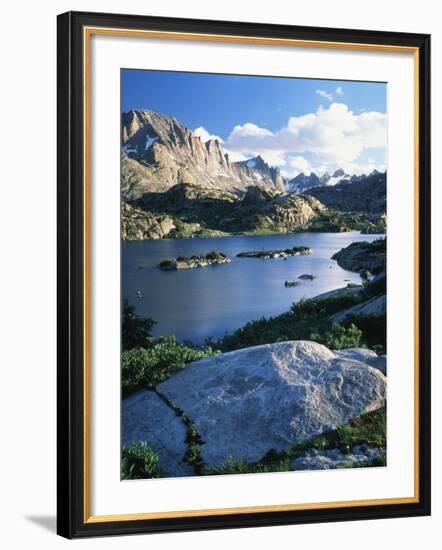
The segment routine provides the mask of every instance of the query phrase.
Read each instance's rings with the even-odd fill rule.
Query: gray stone
[[[248,461],[260,460],[271,448],[279,451],[339,426],[362,414],[383,407],[386,396],[386,378],[380,371],[363,362],[340,356],[322,345],[307,341],[293,341],[259,346],[235,351],[208,358],[189,364],[186,368],[158,386],[159,391],[189,416],[204,441],[202,448],[202,458],[208,467],[218,467],[230,457]],[[147,416],[152,419],[150,411]]]
[[[373,351],[368,349],[362,348],[350,348],[345,350],[335,351],[335,353],[337,356],[365,363],[381,371],[385,376],[387,371],[386,360],[386,355],[379,356]]]
[[[174,410],[170,407],[153,391],[142,390],[137,393],[123,400],[122,409],[122,446],[127,447],[130,443],[144,441],[148,443],[150,447],[158,453],[162,472],[167,477],[194,475],[193,467],[182,461],[187,448],[186,441],[186,428],[182,421],[176,414]]]
[[[341,311],[331,316],[330,315],[330,320],[337,323],[343,322],[348,318],[352,316],[368,316],[379,317],[386,314],[386,296],[384,293],[383,295],[377,296],[366,301]]]
[[[296,458],[291,461],[291,467],[295,470],[311,470],[334,469],[349,467],[362,466],[383,455],[385,451],[365,445],[354,446],[350,454],[343,454],[339,449],[323,450],[311,450]]]

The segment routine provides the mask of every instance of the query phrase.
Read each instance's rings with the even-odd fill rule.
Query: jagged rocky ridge
[[[362,211],[367,213],[380,215],[386,213],[386,173],[375,172],[369,176],[356,181],[343,180],[342,182],[332,187],[322,186],[309,189],[304,192],[307,194],[313,196],[323,203],[327,207],[333,209],[347,211]]]
[[[129,240],[187,237],[218,236],[235,233],[290,233],[302,230],[339,232],[354,229],[372,233],[385,232],[385,174],[374,174],[368,178],[354,176],[347,181],[343,170],[338,170],[331,176],[325,174],[321,177],[300,175],[286,185],[278,169],[268,165],[261,156],[232,164],[218,140],[203,141],[173,117],[142,109],[122,114],[122,151],[121,174],[122,210],[122,239]],[[372,179],[383,179],[384,185]]]
[[[217,139],[204,142],[175,118],[151,111],[142,109],[122,114],[122,138],[123,146],[122,177],[122,189],[123,197],[130,200],[138,199],[146,192],[163,192],[180,183],[194,184],[203,187],[231,192],[243,192],[250,186],[256,186],[265,189],[284,192],[284,185],[279,169],[269,167],[260,156],[245,163],[232,163]]]

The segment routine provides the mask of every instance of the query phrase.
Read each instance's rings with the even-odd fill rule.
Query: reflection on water
[[[275,315],[288,311],[292,303],[345,285],[349,282],[360,283],[359,275],[342,269],[330,258],[337,251],[355,241],[373,241],[381,236],[352,233],[307,233],[295,235],[267,236],[239,236],[219,238],[124,242],[122,249],[122,293],[136,308],[138,315],[153,318],[157,323],[153,332],[154,336],[175,334],[178,339],[201,343],[208,337],[218,338],[252,320],[265,316]],[[232,260],[231,264],[166,272],[157,268],[157,264],[163,259],[184,255],[206,254],[214,249],[227,254]],[[310,246],[314,252],[310,255],[268,260],[236,258],[236,254],[243,251],[290,248],[294,246]],[[287,288],[283,285],[286,280],[299,280],[301,285]],[[301,274],[311,274],[316,277],[313,281],[296,279]]]

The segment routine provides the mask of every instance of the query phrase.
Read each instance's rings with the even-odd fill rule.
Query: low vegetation
[[[149,447],[147,443],[143,442],[133,442],[127,448],[123,448],[122,457],[121,477],[125,480],[155,478],[159,478],[162,474],[159,462],[159,458],[157,453]]]
[[[122,366],[122,377],[123,395],[125,396],[142,387],[147,388],[153,388],[156,384],[165,380],[173,373],[185,367],[186,363],[199,360],[214,354],[214,350],[210,347],[200,348],[195,348],[178,342],[174,336],[169,336],[156,339],[152,339],[148,347],[130,349],[123,352],[121,364]]]
[[[174,372],[185,367],[186,363],[205,358],[217,352],[209,346],[198,348],[181,343],[173,336],[157,338],[152,337],[151,332],[155,322],[149,318],[142,318],[137,315],[134,308],[126,300],[123,307],[122,324],[122,353],[121,360],[123,396],[127,397],[132,392],[142,387],[147,388],[153,388],[156,384],[165,380]]]
[[[211,344],[225,352],[246,347],[291,340],[311,340],[325,345],[333,349],[340,349],[344,347],[360,347],[362,343],[362,332],[352,322],[347,326],[335,324],[328,320],[328,316],[347,307],[360,303],[360,298],[356,295],[348,295],[337,298],[332,298],[320,301],[304,299],[293,305],[289,312],[273,317],[264,318],[250,322],[220,340]]]
[[[321,232],[331,232],[329,233],[356,231],[363,231],[367,226],[367,222],[366,215],[362,213],[355,213],[343,212],[335,210],[329,210],[327,209],[317,215],[307,226],[308,231]]]
[[[126,299],[123,303],[122,320],[122,347],[123,351],[138,347],[150,347],[151,343],[152,343],[151,332],[156,323],[150,318],[140,318],[136,313],[134,306],[130,305]]]
[[[292,306],[289,312],[273,317],[266,317],[250,322],[231,333],[216,341],[208,340],[208,344],[215,348],[225,352],[252,346],[292,340],[311,340],[325,345],[331,349],[341,349],[353,347],[367,347],[379,353],[385,353],[386,347],[386,321],[385,316],[378,318],[355,316],[350,317],[343,323],[334,323],[328,318],[333,314],[363,302],[385,290],[385,280],[381,280],[374,283],[368,283],[361,292],[326,298],[303,299]]]

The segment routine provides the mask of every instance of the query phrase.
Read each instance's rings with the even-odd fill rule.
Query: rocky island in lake
[[[293,246],[295,247],[278,250],[266,250],[258,251],[242,252],[237,254],[237,257],[244,258],[272,259],[283,258],[283,259],[292,256],[296,256],[310,254],[312,253],[312,249],[308,247],[304,246]]]
[[[205,255],[194,255],[189,257],[185,256],[179,256],[175,259],[166,259],[161,261],[158,265],[159,268],[166,271],[173,270],[198,268],[229,263],[232,261],[224,254],[216,251],[213,251]]]

